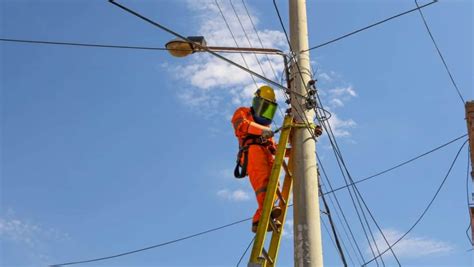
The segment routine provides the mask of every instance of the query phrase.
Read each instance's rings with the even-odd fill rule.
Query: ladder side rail
[[[259,222],[254,243],[250,257],[249,264],[253,266],[256,264],[265,265],[266,260],[260,257],[264,246],[266,234],[269,223],[270,215],[276,195],[276,192],[278,185],[280,173],[286,150],[286,147],[288,143],[293,118],[286,114],[284,121],[272,169],[268,184],[262,212]]]
[[[285,203],[280,202],[280,208],[282,209],[282,213],[280,217],[282,224],[279,232],[274,232],[271,239],[270,243],[269,252],[269,256],[273,259],[273,263],[272,263],[267,266],[272,267],[276,265],[281,239],[283,235],[284,226],[286,221],[286,217],[288,209],[289,203],[289,198],[293,183],[293,178],[291,173],[292,163],[291,157],[289,158],[288,169],[289,170],[286,174],[284,180],[282,191],[282,195],[285,200]]]

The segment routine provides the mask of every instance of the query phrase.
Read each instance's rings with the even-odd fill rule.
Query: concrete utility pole
[[[470,149],[471,169],[471,177],[474,185],[474,101],[469,101],[465,103],[466,114],[467,130],[468,132]],[[470,206],[469,209],[471,221],[471,236],[472,242],[474,245],[474,206]],[[472,196],[470,202],[474,202],[474,200]]]
[[[323,266],[321,231],[320,222],[320,211],[318,191],[318,179],[316,158],[315,151],[315,142],[306,128],[296,127],[292,131],[292,151],[294,184],[293,189],[294,213],[294,266],[301,267],[319,267]],[[305,87],[310,79],[310,64],[309,51],[298,53],[309,48],[308,41],[306,6],[306,0],[289,0],[290,24],[290,36],[292,49],[296,54],[296,59],[299,66],[299,71],[295,64],[292,65],[292,75],[291,90],[302,96],[307,94]],[[291,94],[291,102],[294,116],[297,123],[313,122],[315,117],[314,111],[305,109],[305,99]],[[297,74],[301,70],[301,75]]]

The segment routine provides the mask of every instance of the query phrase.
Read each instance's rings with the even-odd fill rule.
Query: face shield
[[[255,115],[269,120],[273,120],[274,115],[277,109],[277,103],[275,103],[259,97],[254,97],[252,105]]]

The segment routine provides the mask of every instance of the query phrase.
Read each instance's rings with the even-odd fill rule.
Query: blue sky
[[[250,76],[207,55],[193,55],[187,58],[172,58],[167,52],[22,44],[1,42],[1,118],[2,123],[1,156],[0,261],[2,266],[35,266],[101,257],[156,244],[250,217],[256,206],[249,182],[231,177],[237,146],[229,119],[234,109],[241,105],[248,105],[254,86]],[[333,114],[332,124],[351,174],[355,179],[362,178],[431,149],[466,133],[464,110],[417,12],[410,14],[311,52],[313,63],[323,101]],[[9,38],[160,47],[174,37],[128,14],[105,1],[55,1],[1,0],[1,37]],[[421,223],[394,249],[404,266],[472,266],[472,253],[465,232],[468,222],[466,199],[467,150],[465,147],[442,191]],[[359,189],[389,239],[395,239],[409,228],[429,202],[461,144],[462,140],[400,169],[359,184]],[[83,266],[234,266],[251,238],[250,221],[217,232],[141,253]],[[465,99],[473,99],[473,6],[472,1],[439,1],[423,10],[431,29]],[[309,45],[315,45],[387,17],[414,7],[414,1],[308,1]],[[205,35],[209,45],[235,46],[212,1],[124,1],[124,4],[184,35]],[[265,46],[287,50],[271,1],[246,1]],[[322,136],[317,149],[334,187],[344,185],[327,140]],[[337,194],[365,256],[369,259],[369,251],[345,191]],[[292,232],[289,226],[280,251],[279,263],[283,266],[293,266]],[[327,233],[323,228],[324,255],[327,266],[339,266],[340,262]],[[249,46],[226,0],[220,1],[240,45]],[[247,29],[252,32],[240,1],[234,1]],[[285,21],[288,13],[286,1],[278,1]],[[246,58],[255,72],[260,69],[251,55]],[[273,57],[270,62],[281,72],[281,61]],[[271,78],[270,63],[264,58],[264,69]],[[241,63],[240,55],[227,55]],[[393,258],[386,256],[386,263],[393,264]],[[258,46],[254,34],[250,39]]]

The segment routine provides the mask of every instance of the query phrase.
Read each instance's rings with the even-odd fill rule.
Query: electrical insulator
[[[306,103],[305,105],[308,110],[312,109],[316,107],[316,100],[313,98],[308,98],[306,99]]]

